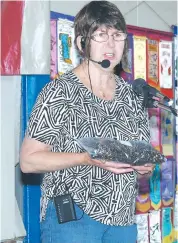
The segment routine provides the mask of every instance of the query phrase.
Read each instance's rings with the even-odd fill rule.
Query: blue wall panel
[[[25,226],[27,233],[24,243],[40,243],[40,188],[40,184],[42,176],[41,174],[22,174],[22,180],[24,184],[24,188],[23,191],[24,195],[24,199],[23,203],[24,207],[23,217]],[[50,80],[50,75],[23,75],[22,78],[22,106],[21,113],[22,113],[21,117],[22,131],[21,130],[22,135],[22,139],[23,139],[27,125],[28,120],[37,96],[41,90]]]

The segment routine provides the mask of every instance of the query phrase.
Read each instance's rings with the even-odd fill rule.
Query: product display
[[[159,164],[165,162],[166,158],[150,144],[144,141],[120,141],[113,139],[107,138],[103,138],[88,137],[84,138],[81,138],[77,140],[78,144],[89,153],[92,158],[105,161],[109,161],[125,163],[135,165],[143,165],[149,163],[155,164]]]

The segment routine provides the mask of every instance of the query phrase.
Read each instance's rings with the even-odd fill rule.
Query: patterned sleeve
[[[57,144],[57,139],[60,135],[60,131],[61,131],[60,127],[62,127],[63,118],[64,110],[64,96],[61,88],[58,81],[57,80],[53,81],[52,81],[45,86],[39,94],[37,98],[36,102],[32,110],[28,123],[26,134],[28,137],[33,138],[37,140],[46,144],[53,145]]]

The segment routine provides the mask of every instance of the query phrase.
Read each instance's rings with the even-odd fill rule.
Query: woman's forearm
[[[37,151],[21,158],[20,164],[22,172],[27,173],[42,173],[55,171],[64,169],[80,165],[84,165],[87,164],[87,160],[89,159],[89,155],[86,153],[63,153],[59,152],[43,151]]]

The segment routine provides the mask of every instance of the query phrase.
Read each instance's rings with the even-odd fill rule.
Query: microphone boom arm
[[[172,112],[173,115],[178,116],[178,111],[171,106],[168,106],[159,102],[159,101],[152,99],[153,103],[153,106],[156,108],[160,108],[170,112]]]

